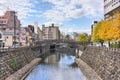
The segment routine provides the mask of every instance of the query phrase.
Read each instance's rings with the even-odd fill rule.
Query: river
[[[75,60],[75,56],[71,55],[65,54],[56,53],[56,54],[50,56],[45,59],[45,61],[41,63],[32,70],[31,73],[27,76],[25,80],[86,80],[85,76],[83,74],[78,66],[76,65]]]

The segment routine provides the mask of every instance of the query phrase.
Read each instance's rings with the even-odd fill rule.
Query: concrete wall
[[[84,46],[79,46],[79,49],[83,51],[83,53],[80,58],[86,63],[93,69],[94,69],[97,74],[104,80],[120,80],[120,49],[116,49],[104,48],[89,46],[83,47]]]
[[[13,35],[8,34],[4,35],[4,36],[6,40],[5,43],[5,47],[9,47],[13,46]]]

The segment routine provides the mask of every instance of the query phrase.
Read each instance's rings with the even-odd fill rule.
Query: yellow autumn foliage
[[[104,41],[102,42],[109,41],[107,42],[114,41],[118,41],[119,43],[120,39],[120,13],[116,13],[114,17],[115,18],[110,18],[106,20],[103,20],[97,23],[94,28],[93,31],[92,37],[92,41],[97,42],[99,42]]]

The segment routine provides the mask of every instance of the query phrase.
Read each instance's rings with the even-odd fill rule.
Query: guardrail
[[[3,52],[14,50],[17,50],[21,48],[32,47],[38,46],[45,43],[47,44],[50,43],[71,43],[83,45],[88,45],[90,43],[81,43],[77,41],[65,40],[46,40],[42,41],[38,41],[33,43],[35,44],[28,46],[24,47],[12,48],[6,48],[0,47],[0,53]]]
[[[0,48],[0,52],[5,52],[15,50],[15,48]]]

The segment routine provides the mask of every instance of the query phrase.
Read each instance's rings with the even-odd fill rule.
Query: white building
[[[104,0],[104,12],[105,18],[107,18],[111,16],[113,16],[114,12],[118,12],[119,11],[120,13],[120,0]]]
[[[38,27],[38,32],[37,30],[38,34],[38,39],[39,41],[43,41],[43,38],[44,34],[42,30]]]
[[[34,25],[34,33],[37,34],[38,34],[38,22],[35,22]]]
[[[74,32],[71,34],[71,38],[75,41],[78,41],[79,35],[78,33]]]

